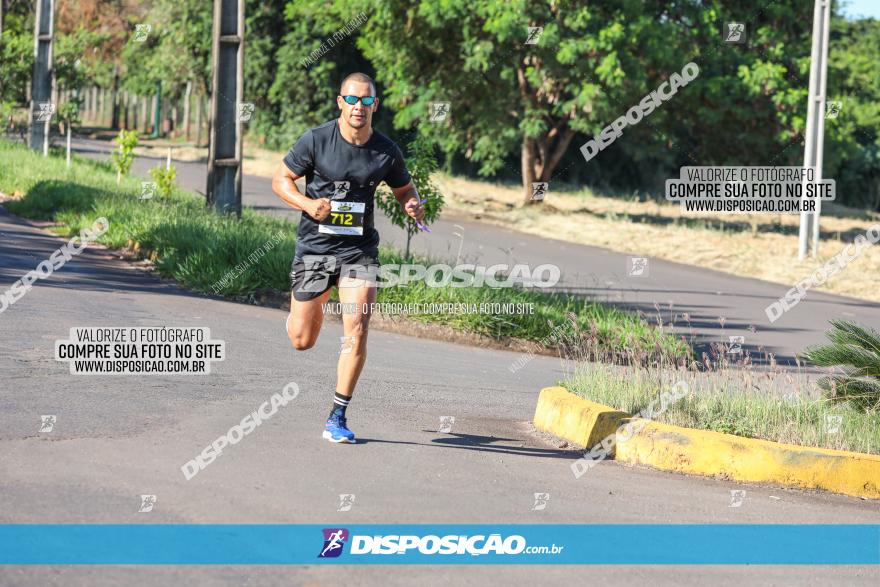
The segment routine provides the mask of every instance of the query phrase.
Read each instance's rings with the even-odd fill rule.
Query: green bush
[[[857,325],[849,321],[831,320],[833,328],[825,334],[832,343],[825,345],[810,347],[805,354],[805,358],[816,365],[828,367],[838,367],[842,373],[820,379],[819,384],[825,393],[827,400],[838,403],[848,403],[864,411],[880,411],[880,336],[877,332]]]
[[[434,143],[427,137],[420,136],[409,145],[410,156],[406,160],[406,166],[411,175],[413,182],[423,203],[423,207],[425,212],[423,224],[428,226],[437,219],[444,204],[443,196],[431,180],[431,174],[438,168],[434,154]],[[376,205],[381,209],[394,225],[406,231],[407,236],[405,252],[405,258],[410,259],[410,243],[413,236],[418,233],[420,229],[412,218],[407,215],[392,192],[385,190],[378,190],[376,194]]]
[[[158,193],[165,198],[170,197],[175,188],[176,176],[176,168],[172,165],[165,167],[160,165],[150,170],[150,175],[156,184]]]
[[[138,134],[136,130],[127,131],[129,130],[122,129],[114,140],[119,148],[111,153],[111,159],[117,171],[117,175],[116,184],[120,185],[122,177],[127,176],[133,164],[135,158],[134,151],[138,144]]]

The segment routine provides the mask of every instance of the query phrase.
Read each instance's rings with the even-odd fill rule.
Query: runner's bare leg
[[[292,344],[296,350],[306,350],[314,346],[320,333],[323,321],[323,304],[327,302],[330,294],[329,289],[319,296],[309,301],[297,301],[291,292],[291,307],[287,322],[287,332]]]
[[[367,338],[371,304],[376,301],[376,289],[375,282],[347,277],[340,277],[339,298],[344,308],[355,308],[357,312],[349,312],[343,311],[343,330],[344,338],[337,368],[337,384],[336,391],[340,394],[351,397],[365,362],[367,351]]]

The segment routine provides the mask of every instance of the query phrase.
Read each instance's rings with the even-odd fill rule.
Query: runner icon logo
[[[157,499],[156,495],[147,495],[145,494],[140,496],[142,501],[141,505],[139,509],[139,513],[147,513],[152,511]]]
[[[450,102],[429,102],[429,122],[440,122],[445,121],[450,111]]]
[[[744,336],[738,335],[740,336],[729,336],[729,341],[728,354],[742,354],[743,350],[742,346],[744,343]]]
[[[339,494],[340,504],[337,511],[341,512],[344,511],[349,511],[351,510],[356,496],[353,494]]]
[[[531,511],[538,511],[546,509],[546,507],[550,498],[550,493],[534,493],[535,501]]]
[[[255,110],[255,105],[252,103],[238,103],[238,121],[243,122],[250,122],[251,119]]]
[[[39,432],[52,432],[57,419],[55,415],[41,415],[41,424]]]
[[[742,44],[746,42],[746,25],[743,23],[730,22],[725,24],[725,42],[731,43]]]
[[[741,507],[744,501],[746,494],[746,490],[730,490],[730,502],[728,507],[735,508]]]
[[[451,431],[455,421],[455,416],[440,416],[440,426],[437,433],[451,433]]]
[[[543,27],[528,27],[528,35],[525,44],[538,44],[541,35],[543,31]]]
[[[531,200],[536,201],[542,201],[545,196],[549,186],[549,182],[532,182],[532,193]]]
[[[826,106],[825,119],[833,118],[837,118],[841,112],[842,106],[842,102],[838,101],[827,101]]]
[[[317,558],[332,558],[339,557],[343,551],[343,547],[349,536],[349,530],[342,528],[328,528],[322,530],[324,538],[323,547]]]
[[[350,181],[334,181],[334,187],[335,185],[334,193],[332,199],[345,199],[347,196],[350,189]]]
[[[628,275],[634,277],[648,277],[648,259],[639,257],[630,257],[629,262]]]

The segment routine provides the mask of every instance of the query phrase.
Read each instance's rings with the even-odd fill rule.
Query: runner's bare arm
[[[424,212],[418,192],[414,184],[411,182],[399,188],[391,188],[393,193],[401,206],[407,215],[420,222],[424,219]]]
[[[330,208],[329,200],[325,198],[315,200],[306,196],[299,191],[295,183],[301,177],[293,172],[282,161],[277,168],[272,180],[272,189],[279,198],[294,209],[302,210],[320,222],[329,214]]]

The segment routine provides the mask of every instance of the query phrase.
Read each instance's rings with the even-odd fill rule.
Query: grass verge
[[[688,369],[648,369],[640,367],[624,367],[584,362],[562,383],[568,390],[587,399],[633,414],[659,398],[661,391],[668,391],[677,381],[686,381],[690,393],[655,417],[657,421],[679,426],[713,431],[803,446],[880,454],[880,413],[860,411],[847,405],[834,404],[821,397],[812,379],[805,374],[776,371],[756,372],[746,369],[699,372]]]
[[[76,157],[70,170],[57,152],[47,159],[19,145],[0,141],[0,190],[17,197],[6,204],[10,211],[23,217],[62,223],[55,232],[70,236],[91,225],[96,217],[107,217],[111,228],[98,240],[114,250],[128,248],[153,261],[159,272],[194,290],[228,296],[257,296],[262,293],[289,291],[288,276],[295,245],[295,223],[245,210],[240,220],[220,217],[205,207],[203,197],[178,189],[168,198],[139,199],[141,179],[128,177],[117,187],[114,173],[109,164]],[[611,355],[631,347],[648,357],[679,358],[689,356],[689,346],[635,316],[582,298],[518,289],[429,287],[420,282],[403,287],[379,288],[378,301],[397,303],[514,303],[533,304],[534,314],[516,315],[470,313],[456,314],[421,314],[410,317],[424,322],[445,324],[455,328],[499,339],[509,337],[552,346],[547,340],[553,329],[575,317],[579,328],[590,333],[597,345]],[[382,263],[403,263],[402,255],[389,249],[381,250]],[[255,251],[261,251],[259,258],[248,260]],[[432,264],[423,258],[412,261]]]

